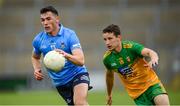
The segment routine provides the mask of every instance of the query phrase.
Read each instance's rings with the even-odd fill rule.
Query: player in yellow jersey
[[[119,26],[113,24],[108,26],[103,30],[103,37],[105,44],[108,49],[104,55],[103,60],[103,62],[107,70],[106,73],[107,98],[107,105],[111,105],[112,103],[112,91],[114,80],[114,72],[118,74],[122,82],[130,97],[135,101],[136,105],[169,105],[169,99],[167,94],[161,82],[153,69],[154,66],[158,65],[158,56],[156,52],[148,48],[147,48],[140,44],[132,41],[122,41],[122,38]],[[145,57],[149,57],[150,61],[147,62],[144,58]]]

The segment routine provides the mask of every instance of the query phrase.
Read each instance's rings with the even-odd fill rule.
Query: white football
[[[44,63],[47,68],[52,70],[56,72],[60,71],[64,66],[65,64],[65,57],[61,54],[55,51],[49,51],[45,56],[43,60]]]

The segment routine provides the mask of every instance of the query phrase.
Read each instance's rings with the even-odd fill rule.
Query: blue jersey
[[[72,30],[65,27],[64,28],[62,24],[60,27],[60,29],[57,35],[58,36],[53,36],[49,35],[44,31],[39,33],[34,39],[32,43],[33,45],[33,52],[38,55],[41,55],[42,52],[43,56],[43,57],[50,51],[56,48],[56,49],[60,49],[66,52],[67,53],[72,54],[73,49],[80,48],[81,48],[80,42],[75,32]],[[55,86],[63,85],[67,83],[72,80],[75,76],[81,73],[87,72],[87,70],[85,66],[78,66],[74,64],[70,61],[66,60],[65,66],[64,67],[61,71],[57,72],[53,72],[52,70],[48,69],[47,70],[49,75],[52,79]]]

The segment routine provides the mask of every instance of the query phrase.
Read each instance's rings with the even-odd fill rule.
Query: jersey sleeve
[[[106,68],[106,69],[110,70],[112,68],[110,66],[107,58],[110,52],[106,52],[103,57],[103,63]]]
[[[108,64],[104,59],[103,62],[103,63],[106,68],[106,69],[110,70],[110,66]]]
[[[39,40],[38,36],[36,36],[33,41],[32,43],[33,47],[33,53],[38,54],[36,55],[41,55],[40,46],[38,40],[39,42],[38,38]]]
[[[71,51],[72,51],[77,48],[81,48],[81,45],[79,39],[76,34],[75,32],[72,32],[70,37],[69,38],[69,42]]]
[[[144,48],[145,47],[141,44],[135,42],[131,42],[132,44],[132,48],[133,52],[135,52],[139,55],[141,55],[141,53]]]

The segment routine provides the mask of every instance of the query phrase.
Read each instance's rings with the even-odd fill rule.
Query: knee
[[[87,106],[88,104],[86,99],[85,98],[83,99],[75,99],[74,102],[75,106]]]
[[[164,105],[169,106],[170,105],[168,95],[166,94],[163,94],[156,96],[154,99],[155,104],[158,105]]]

